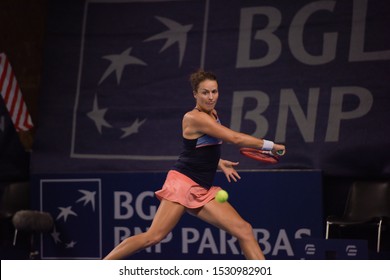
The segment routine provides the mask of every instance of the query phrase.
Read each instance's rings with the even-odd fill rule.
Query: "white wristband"
[[[262,150],[271,151],[273,149],[274,143],[274,142],[267,140],[263,140],[263,143]]]

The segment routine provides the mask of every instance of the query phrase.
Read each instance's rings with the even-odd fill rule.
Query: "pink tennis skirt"
[[[179,172],[174,170],[170,170],[167,175],[163,188],[155,192],[156,195],[159,200],[164,199],[174,202],[176,202],[186,207],[191,209],[198,208],[203,206],[213,199],[214,199],[216,194],[221,188],[217,186],[213,186],[209,189],[202,187],[191,179],[185,175]]]

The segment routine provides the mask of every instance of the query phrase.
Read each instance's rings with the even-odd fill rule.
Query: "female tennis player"
[[[213,180],[218,167],[224,173],[228,181],[236,181],[241,178],[235,169],[238,163],[220,158],[222,142],[228,142],[239,146],[270,150],[274,152],[285,149],[284,145],[276,144],[271,141],[256,138],[249,135],[231,130],[221,124],[215,109],[219,95],[217,78],[213,73],[200,70],[190,76],[193,93],[196,103],[195,108],[185,114],[182,121],[183,150],[177,161],[167,175],[166,180],[162,188],[156,192],[156,196],[160,200],[160,204],[150,227],[147,231],[125,239],[108,254],[104,259],[123,259],[141,250],[158,243],[166,237],[179,221],[183,214],[187,212],[227,232],[237,238],[246,259],[266,259],[253,233],[252,226],[239,215],[229,202],[219,203],[214,199],[216,194],[221,188],[213,185]]]

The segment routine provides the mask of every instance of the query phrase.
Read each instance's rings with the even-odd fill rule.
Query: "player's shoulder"
[[[184,114],[183,119],[184,122],[197,123],[201,123],[206,121],[206,122],[210,121],[209,115],[207,113],[194,109],[195,110],[188,111],[188,112]],[[214,109],[212,113],[216,116],[217,114],[215,110]]]
[[[192,110],[187,112],[186,112],[183,117],[182,122],[186,124],[192,123],[197,119],[196,115],[198,111]]]
[[[183,119],[187,119],[190,118],[190,119],[195,117],[197,113],[198,113],[200,112],[196,110],[193,110],[186,112],[183,117]]]

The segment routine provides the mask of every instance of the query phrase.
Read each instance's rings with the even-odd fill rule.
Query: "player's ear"
[[[193,95],[195,99],[196,98],[197,92],[195,91],[193,91]]]

